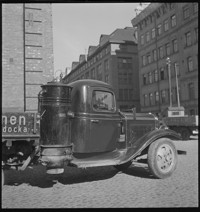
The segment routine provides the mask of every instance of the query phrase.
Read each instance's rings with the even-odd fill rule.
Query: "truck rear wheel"
[[[1,182],[2,180],[2,186],[6,185],[5,184],[5,174],[3,169],[0,170],[2,170],[1,173],[2,177]]]
[[[149,168],[151,172],[156,178],[160,178],[161,179],[166,178],[172,175],[172,174],[176,168],[177,164],[177,152],[175,147],[171,140],[166,138],[162,138],[157,140],[151,144],[148,150],[148,155],[147,159]]]
[[[183,140],[189,140],[191,132],[190,134],[190,132],[186,127],[183,127],[180,129],[180,133]]]

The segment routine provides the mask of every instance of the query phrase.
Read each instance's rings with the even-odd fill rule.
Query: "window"
[[[108,51],[108,46],[105,50],[105,54],[108,54],[109,50]]]
[[[146,42],[149,42],[150,40],[150,33],[148,31],[146,34]]]
[[[128,99],[128,89],[124,89],[124,100],[127,101]]]
[[[172,15],[174,16],[171,16],[171,26],[174,27],[176,26],[176,15]]]
[[[158,104],[159,102],[159,92],[157,90],[155,93],[155,104]]]
[[[109,83],[109,75],[107,73],[105,76],[105,82],[108,83]]]
[[[104,63],[104,71],[107,72],[108,72],[109,68],[109,65],[108,60],[105,60]]]
[[[194,83],[190,83],[188,84],[189,94],[189,100],[191,100],[195,99],[195,95],[194,90],[195,92],[194,87]]]
[[[123,84],[123,73],[118,73],[118,82],[119,84]]]
[[[133,100],[133,89],[119,89],[119,98],[122,102],[124,100],[125,101],[129,101]]]
[[[185,33],[186,47],[189,46],[191,46],[192,45],[191,32],[186,32],[188,33]]]
[[[102,52],[100,52],[99,54],[100,60],[102,57]]]
[[[132,59],[130,58],[120,57],[122,58],[118,58],[118,68],[121,69],[128,69],[132,68]]]
[[[149,65],[151,62],[151,56],[149,52],[147,55],[147,61]]]
[[[172,42],[173,47],[173,51],[174,53],[178,51],[178,46],[177,39],[174,39]]]
[[[166,103],[166,92],[167,91],[163,90],[161,92],[161,99],[162,103]]]
[[[152,39],[156,38],[155,37],[155,28],[153,28],[151,32]]]
[[[150,105],[153,105],[153,93],[150,93],[149,96],[149,101]]]
[[[164,68],[161,68],[160,71],[160,80],[164,80]]]
[[[86,72],[85,75],[85,79],[89,79],[89,72]]]
[[[130,73],[128,75],[128,83],[131,84],[133,83],[132,78],[133,80],[133,75],[134,74]]]
[[[193,7],[194,13],[197,13],[198,11],[198,3],[193,3]]]
[[[161,33],[161,29],[162,25],[160,23],[157,27],[158,35],[162,34]]]
[[[119,89],[119,100],[123,100],[123,89]]]
[[[128,76],[127,72],[124,72],[123,75],[123,84],[127,84],[128,82]]]
[[[148,74],[149,82],[151,85],[152,81],[152,73],[150,72]]]
[[[173,9],[174,7],[174,3],[169,3],[170,5],[170,9]]]
[[[169,30],[169,23],[167,18],[164,22],[164,31],[165,31]]]
[[[133,89],[129,89],[128,92],[129,90],[129,99],[130,101],[133,100]]]
[[[148,105],[147,98],[147,94],[144,94],[143,99],[144,97],[144,106],[147,106]]]
[[[142,56],[142,65],[145,66],[146,64],[146,56],[144,56],[146,55]]]
[[[91,73],[90,76],[91,74],[91,79],[95,79],[95,69],[93,68],[90,72]]]
[[[141,35],[141,45],[144,45],[144,35]]]
[[[100,63],[97,67],[96,72],[97,70],[97,80],[102,80],[102,70],[101,65]]]
[[[124,73],[118,73],[118,82],[119,84],[123,84],[127,85],[128,84],[132,84],[132,73],[122,72]]]
[[[145,73],[143,76],[143,85],[146,85],[147,83],[147,77]]]
[[[106,56],[105,55],[105,49],[103,49],[102,52],[102,57]]]
[[[159,56],[161,60],[164,56],[163,47],[159,47]]]
[[[192,57],[188,57],[187,60],[188,71],[190,72],[193,71],[193,62]]]
[[[198,28],[195,28],[195,42],[198,42]]]
[[[154,72],[154,79],[156,83],[158,80],[158,71],[156,69]]]
[[[165,14],[166,12],[166,7],[164,6],[162,6],[162,13]]]
[[[103,111],[108,112],[108,111],[112,112],[115,111],[115,104],[114,95],[112,93],[104,91],[93,91],[93,95],[92,99],[93,107],[96,111]]]
[[[166,51],[166,55],[169,56],[170,54],[170,44],[168,42],[165,46]]]
[[[156,49],[154,50],[153,51],[153,60],[156,61],[157,59],[157,53]]]
[[[189,8],[190,7],[186,6],[184,7],[183,8],[183,18],[185,19],[189,17],[190,15],[189,11],[190,13]]]

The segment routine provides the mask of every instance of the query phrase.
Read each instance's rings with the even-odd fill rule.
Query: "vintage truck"
[[[178,107],[169,107],[164,111],[162,116],[164,116],[162,119],[162,120],[167,127],[172,130],[180,134],[183,140],[189,140],[190,136],[198,134],[198,115],[185,115],[185,111],[184,107],[180,107],[182,106]]]
[[[62,81],[53,81],[41,86],[42,88],[38,96],[39,104],[38,113],[26,115],[25,114],[9,114],[3,113],[2,120],[2,179],[4,184],[4,170],[14,168],[21,170],[38,163],[46,166],[46,174],[60,174],[64,172],[64,166],[71,166],[79,168],[95,167],[100,166],[113,166],[120,170],[128,168],[132,163],[142,161],[147,163],[152,174],[157,178],[165,178],[170,176],[174,171],[177,165],[177,154],[186,152],[177,149],[171,140],[181,140],[180,136],[172,130],[161,128],[158,120],[150,114],[138,114],[134,109],[129,112],[122,112],[118,108],[114,91],[110,85],[101,81],[91,80],[80,80],[67,84]]]

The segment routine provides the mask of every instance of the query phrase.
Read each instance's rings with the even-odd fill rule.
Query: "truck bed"
[[[167,117],[163,118],[163,120],[167,126],[198,126],[198,116],[184,116],[182,117]]]
[[[2,115],[2,141],[4,141],[8,139],[16,139],[14,140],[26,139],[39,138],[40,134],[39,119],[39,115],[38,113],[30,112],[3,112]]]

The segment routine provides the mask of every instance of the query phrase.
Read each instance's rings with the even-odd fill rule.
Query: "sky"
[[[139,3],[53,3],[52,6],[53,35],[54,61],[54,71],[60,70],[65,71],[66,67],[71,67],[73,61],[79,61],[80,54],[87,54],[89,46],[92,45],[97,46],[99,43],[99,39],[102,34],[110,34],[118,28],[132,27],[131,20],[136,16],[135,10]]]

